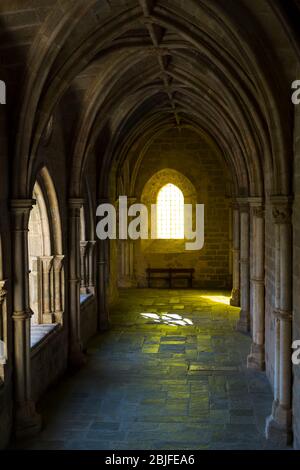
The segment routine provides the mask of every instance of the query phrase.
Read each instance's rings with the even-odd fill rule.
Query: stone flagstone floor
[[[89,345],[87,366],[74,375],[67,377],[47,395],[40,405],[45,424],[42,433],[35,438],[18,444],[18,448],[33,449],[103,449],[107,450],[138,449],[152,450],[237,449],[269,449],[273,447],[265,441],[263,432],[265,420],[271,409],[272,399],[271,390],[264,373],[247,370],[245,366],[251,338],[235,331],[239,310],[228,305],[230,294],[222,292],[208,292],[192,290],[146,290],[121,290],[120,299],[111,312],[112,330],[93,339]]]

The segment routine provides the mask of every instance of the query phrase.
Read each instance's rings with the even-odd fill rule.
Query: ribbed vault
[[[45,22],[32,48],[23,92],[21,115],[16,151],[16,166],[19,177],[15,181],[15,196],[26,196],[30,194],[40,142],[49,121],[57,106],[72,89],[79,95],[78,110],[68,147],[72,153],[72,170],[70,174],[70,196],[80,196],[85,166],[90,155],[96,150],[99,154],[99,178],[102,197],[107,193],[107,175],[114,163],[120,169],[133,146],[138,150],[137,157],[161,129],[189,127],[207,136],[218,146],[232,175],[234,194],[239,195],[262,196],[266,193],[289,194],[291,145],[290,133],[292,118],[288,81],[281,79],[286,75],[276,60],[274,48],[244,2],[204,0],[188,0],[184,3],[178,0],[134,0],[112,2],[91,0],[84,2],[66,0],[59,3]],[[292,26],[286,25],[286,34],[292,38]],[[59,21],[61,8],[64,13]]]

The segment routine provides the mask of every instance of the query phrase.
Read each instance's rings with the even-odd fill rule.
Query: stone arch
[[[40,264],[40,260],[44,259],[51,256],[51,243],[48,213],[44,197],[40,185],[36,182],[33,189],[33,199],[36,201],[30,214],[29,221],[28,244],[29,270],[29,291],[30,307],[33,312],[32,321],[37,324],[42,322],[42,313],[40,280],[40,273],[42,270]]]
[[[172,183],[180,189],[184,196],[185,203],[190,204],[195,204],[197,200],[197,193],[195,188],[191,181],[184,175],[180,173],[176,170],[170,168],[166,168],[155,173],[148,181],[144,187],[141,197],[141,202],[146,205],[152,204],[156,203],[158,193],[162,187],[169,183]]]
[[[61,322],[64,308],[64,293],[63,246],[61,228],[61,222],[58,202],[54,184],[47,168],[44,165],[38,173],[33,189],[32,197],[35,203],[29,217],[28,247],[29,269],[29,289],[30,307],[33,312],[33,322],[37,324]]]
[[[33,115],[33,120],[29,126],[33,131],[34,125],[35,112],[48,77],[54,72],[56,61],[61,65],[63,59],[65,65],[61,68],[61,74],[69,72],[71,76],[66,79],[60,75],[55,83],[45,98],[44,102],[50,112],[72,78],[71,75],[76,73],[80,70],[79,59],[82,60],[82,66],[86,64],[86,54],[92,59],[100,49],[92,50],[90,42],[85,42],[83,34],[76,38],[78,42],[78,48],[71,64],[68,54],[68,39],[73,30],[74,26],[97,11],[101,12],[101,6],[94,1],[89,1],[83,6],[69,1],[68,12],[61,17],[59,4],[54,8],[53,13],[46,22],[40,33],[44,36],[51,36],[52,41],[40,41],[40,36],[34,45],[35,51],[31,58],[33,67],[27,67],[30,71],[26,82],[20,128],[24,129],[27,124],[28,115]],[[271,137],[273,154],[271,159],[285,158],[289,150],[285,148],[284,123],[280,118],[281,114],[274,97],[276,88],[273,82],[263,66],[263,55],[261,51],[253,50],[248,46],[252,42],[246,40],[249,34],[248,28],[244,28],[242,37],[247,57],[254,71],[255,77],[259,85],[260,96],[267,97],[263,112],[271,108],[273,117],[267,116],[268,124],[275,124],[279,138],[277,142]],[[200,43],[200,36],[196,38],[196,29],[189,33],[188,20],[177,1],[171,11],[162,7],[154,8],[153,19],[159,27],[172,28],[181,38],[190,42],[196,48],[202,50],[204,45]],[[232,43],[232,33],[236,32],[236,19],[230,20],[221,5],[196,5],[191,0],[186,7],[191,13],[196,8],[197,17],[203,15],[217,18],[228,35]],[[38,140],[49,119],[48,113],[41,112],[33,147],[32,151],[29,150],[31,139],[31,132],[20,132],[19,135],[27,135],[27,142],[18,142],[17,154],[21,154],[26,162],[26,155],[35,155],[35,150],[38,144]],[[142,16],[139,8],[129,8],[119,16],[111,15],[109,25],[116,27],[120,20],[120,33],[129,29],[135,21]],[[288,175],[284,169],[285,164],[282,159],[274,170],[274,179],[282,178],[282,184],[274,182],[274,188],[279,192],[286,192]],[[237,86],[238,90],[258,120],[261,113],[252,106],[252,101],[242,89]],[[247,143],[247,155],[258,153],[259,149],[253,140]],[[262,135],[262,141],[266,144],[265,155],[271,152],[267,137]],[[54,18],[60,18],[53,38],[52,24]],[[249,171],[258,171],[259,163],[256,159],[253,166],[249,164]],[[84,133],[90,137],[93,131],[92,126],[88,129],[83,122]],[[74,162],[74,169],[81,171],[85,164]],[[85,156],[80,155],[81,161],[87,154],[87,142],[81,146]],[[186,112],[187,103],[190,97],[186,97],[181,103]],[[248,136],[246,119],[243,134],[243,140]],[[219,53],[220,43],[210,43]],[[36,93],[32,94],[33,84],[35,85]],[[249,83],[249,89],[253,92],[253,85]],[[77,173],[76,179],[77,189],[79,180]],[[246,72],[244,70],[242,74],[245,79]],[[59,61],[59,53],[63,56]],[[231,60],[230,66],[235,66]],[[43,73],[39,73],[41,68],[43,68]],[[268,84],[272,85],[268,91]],[[32,167],[30,162],[27,168]],[[227,74],[230,79],[234,77]],[[107,13],[103,16],[107,19]],[[77,67],[74,66],[76,60]],[[45,62],[47,66],[45,71]]]
[[[84,190],[84,201],[80,209],[80,276],[81,286],[80,290],[84,300],[86,294],[95,294],[95,268],[94,251],[96,242],[95,241],[95,229],[94,214],[95,214],[91,190],[87,178],[84,178],[83,182]]]
[[[51,230],[50,229],[51,235],[52,251],[54,255],[63,255],[63,244],[62,233],[61,218],[57,194],[52,178],[46,166],[43,166],[39,172],[37,178],[38,183],[42,189],[45,198]]]

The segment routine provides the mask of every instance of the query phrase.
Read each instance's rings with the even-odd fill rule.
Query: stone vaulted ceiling
[[[69,189],[75,196],[79,194],[83,171],[90,154],[95,151],[99,154],[99,177],[105,193],[107,175],[113,164],[121,167],[133,147],[139,155],[147,143],[164,129],[189,127],[203,134],[218,146],[233,177],[236,194],[262,195],[266,189],[275,193],[289,194],[291,175],[288,168],[291,148],[292,107],[290,97],[291,80],[295,78],[297,55],[295,18],[300,4],[290,0],[288,9],[286,2],[262,0],[97,0],[25,1],[2,2],[1,10],[7,9],[3,66],[15,87],[13,92],[19,105],[18,114],[10,117],[18,130],[14,158],[20,177],[15,188],[16,195],[30,194],[31,175],[35,168],[40,142],[51,117],[61,102],[68,104],[65,122],[69,126],[68,149],[71,153],[72,168]],[[11,62],[8,45],[18,51],[17,60]],[[25,74],[21,85],[18,79],[18,74]]]

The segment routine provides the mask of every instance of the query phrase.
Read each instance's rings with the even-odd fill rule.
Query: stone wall
[[[12,313],[11,270],[11,237],[9,221],[8,204],[9,187],[8,168],[8,155],[7,120],[7,106],[0,105],[0,110],[0,281],[4,280],[8,280],[4,288],[7,293],[2,308],[2,326],[2,333],[0,339],[6,343],[7,357],[6,364],[0,364],[0,449],[4,448],[8,443],[10,436],[12,425],[12,364],[13,360],[12,347]],[[0,68],[1,79],[5,79],[7,84],[7,77],[1,65]]]
[[[84,348],[85,348],[89,340],[96,334],[97,330],[97,305],[95,296],[91,295],[85,301],[81,303],[80,311],[81,333],[82,343]]]
[[[300,340],[300,298],[299,294],[300,290],[300,106],[295,107],[295,132],[294,147],[295,151],[294,172],[294,195],[295,199],[294,203],[293,220],[293,274],[293,340]],[[295,365],[293,369],[294,378],[293,379],[293,405],[294,427],[294,447],[300,449],[300,375],[300,365]]]
[[[37,348],[32,350],[32,360],[31,364],[32,370],[32,396],[35,401],[39,400],[49,387],[59,380],[59,379],[64,373],[67,367],[68,349],[68,340],[66,328],[60,328],[48,336]]]
[[[174,242],[169,242],[169,246],[159,241],[152,241],[152,248],[148,246],[144,249],[143,244],[136,244],[135,255],[135,268],[138,285],[144,286],[146,282],[145,273],[147,267],[182,267],[195,269],[195,279],[194,286],[201,288],[231,288],[230,266],[229,259],[230,254],[229,213],[229,201],[227,190],[229,181],[225,167],[216,148],[198,134],[187,129],[183,129],[180,133],[176,130],[171,130],[161,135],[148,149],[143,158],[136,183],[135,196],[139,202],[144,196],[143,192],[146,184],[156,173],[165,169],[176,170],[183,178],[187,178],[195,189],[196,195],[196,202],[205,204],[205,245],[201,251],[187,251],[183,248],[176,249]]]
[[[5,385],[0,383],[0,449],[5,448],[9,442],[12,424],[12,402],[11,395],[12,397],[11,383]]]

